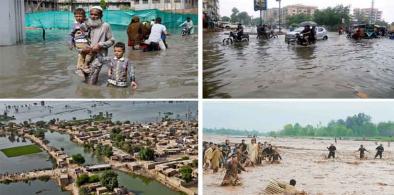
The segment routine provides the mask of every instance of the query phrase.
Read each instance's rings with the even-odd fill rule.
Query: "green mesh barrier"
[[[197,14],[189,14],[171,13],[153,9],[150,10],[131,11],[119,10],[105,10],[104,13],[103,20],[111,25],[128,26],[132,17],[135,16],[139,16],[141,21],[150,21],[158,17],[162,17],[162,24],[166,25],[169,28],[175,28],[185,21],[187,17],[190,17],[197,26],[198,18]],[[43,12],[27,13],[25,19],[26,27],[40,28],[44,28],[48,29],[52,28],[61,29],[70,29],[74,21],[74,17],[72,12],[64,11],[46,11],[48,12]],[[87,12],[87,16],[90,14]]]
[[[158,17],[162,17],[162,22],[168,29],[170,33],[180,33],[181,29],[179,25],[185,21],[187,17],[190,17],[196,26],[198,23],[198,18],[197,14],[185,14],[165,12],[155,9],[148,10],[141,10],[137,11],[129,10],[105,10],[104,13],[103,20],[111,25],[115,35],[120,35],[115,38],[122,40],[126,40],[126,35],[124,32],[127,28],[133,16],[138,16],[141,22],[150,21]],[[64,38],[74,22],[74,16],[72,12],[66,11],[48,11],[44,12],[27,13],[25,16],[25,24],[27,28],[26,37],[28,42],[42,41],[42,31],[33,28],[46,29],[46,40],[59,40]],[[87,17],[89,16],[89,12],[86,13]]]

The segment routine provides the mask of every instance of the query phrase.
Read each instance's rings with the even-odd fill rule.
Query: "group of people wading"
[[[137,84],[135,78],[134,68],[130,60],[125,56],[126,48],[126,44],[122,42],[115,42],[110,25],[102,20],[103,14],[103,9],[99,6],[93,6],[90,10],[90,15],[87,19],[84,8],[77,8],[74,12],[75,22],[69,35],[68,46],[72,49],[76,49],[78,53],[78,57],[76,67],[76,73],[83,78],[89,84],[97,84],[101,69],[104,64],[108,65],[108,77],[107,82],[108,86],[119,87],[131,87],[131,89],[137,89]],[[134,51],[137,47],[144,51],[151,51],[166,50],[168,46],[166,42],[167,28],[161,24],[162,20],[159,16],[151,22],[145,22],[141,23],[139,17],[133,16],[127,30],[128,40],[128,44]],[[181,26],[186,26],[188,35],[192,31],[193,25],[189,17]],[[108,58],[108,49],[113,46],[114,56]]]
[[[336,158],[336,152],[337,148],[333,145],[335,144],[331,144],[327,149],[329,152],[328,156],[327,157],[328,159],[332,158]],[[376,152],[374,159],[376,159],[378,156],[381,160],[383,155],[384,149],[384,148],[382,144],[375,148]],[[359,152],[359,158],[362,159],[366,159],[365,154],[365,152],[370,152],[362,145],[360,145],[359,149],[356,151],[354,152]]]
[[[279,153],[276,147],[274,147],[266,142],[262,143],[260,142],[257,143],[255,137],[251,139],[251,144],[246,144],[244,139],[240,144],[236,144],[232,145],[229,140],[225,140],[224,144],[220,145],[213,143],[204,143],[203,147],[204,170],[212,169],[214,173],[218,172],[219,168],[224,168],[226,171],[226,173],[221,184],[222,186],[231,185],[240,185],[238,174],[245,170],[245,167],[253,167],[261,164],[265,161],[269,163],[278,163],[282,158]]]

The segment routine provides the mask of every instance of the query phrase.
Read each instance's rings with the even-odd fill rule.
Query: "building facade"
[[[300,4],[297,4],[293,5],[289,5],[284,7],[282,11],[285,16],[292,16],[300,14],[304,14],[312,16],[318,8],[319,7],[313,6],[308,6]]]
[[[25,23],[24,14],[25,16],[24,9],[24,4],[23,0],[3,0],[0,9],[0,24],[2,25],[0,29],[0,46],[7,45],[13,45],[18,43],[22,43],[25,35],[24,32]]]
[[[207,15],[211,20],[215,21],[219,21],[220,20],[219,9],[219,1],[217,0],[203,0],[203,13]]]
[[[57,10],[57,0],[24,0],[24,2],[25,12],[28,13],[39,11],[50,11]]]
[[[353,14],[355,18],[355,19],[359,20],[363,20],[367,21],[371,20],[370,22],[374,23],[377,21],[381,21],[382,19],[382,11],[377,10],[379,9],[364,8],[360,9],[361,8],[356,8],[353,10]]]
[[[157,9],[165,11],[168,10],[179,12],[193,12],[191,11],[197,12],[198,4],[198,0],[106,0],[106,6],[108,10],[138,10]],[[72,4],[69,0],[57,0],[59,9],[62,10],[72,10],[79,7],[81,8],[88,9],[93,6],[97,6],[100,5],[100,0],[73,0]]]

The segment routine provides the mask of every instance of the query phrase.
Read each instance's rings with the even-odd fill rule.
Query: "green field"
[[[25,155],[37,153],[42,152],[42,151],[39,146],[32,144],[33,145],[28,145],[15,147],[3,149],[0,150],[8,157],[13,157]]]

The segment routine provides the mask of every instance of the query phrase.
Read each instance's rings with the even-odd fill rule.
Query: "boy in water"
[[[123,87],[127,87],[128,85],[129,78],[130,80],[130,85],[132,89],[136,89],[137,87],[137,83],[135,82],[135,78],[134,71],[133,67],[127,58],[124,57],[125,49],[125,44],[121,42],[117,42],[114,46],[114,57],[104,57],[103,59],[103,63],[105,63],[109,64],[108,73],[108,86]]]
[[[85,10],[81,8],[77,8],[74,12],[74,17],[76,21],[73,25],[72,31],[70,35],[71,36],[70,47],[71,48],[76,48],[79,53],[76,68],[76,73],[81,76],[83,77],[83,72],[88,73],[90,73],[89,63],[94,59],[94,54],[93,52],[89,53],[83,53],[82,50],[86,48],[90,47],[89,29],[85,22],[86,20],[86,15]]]

